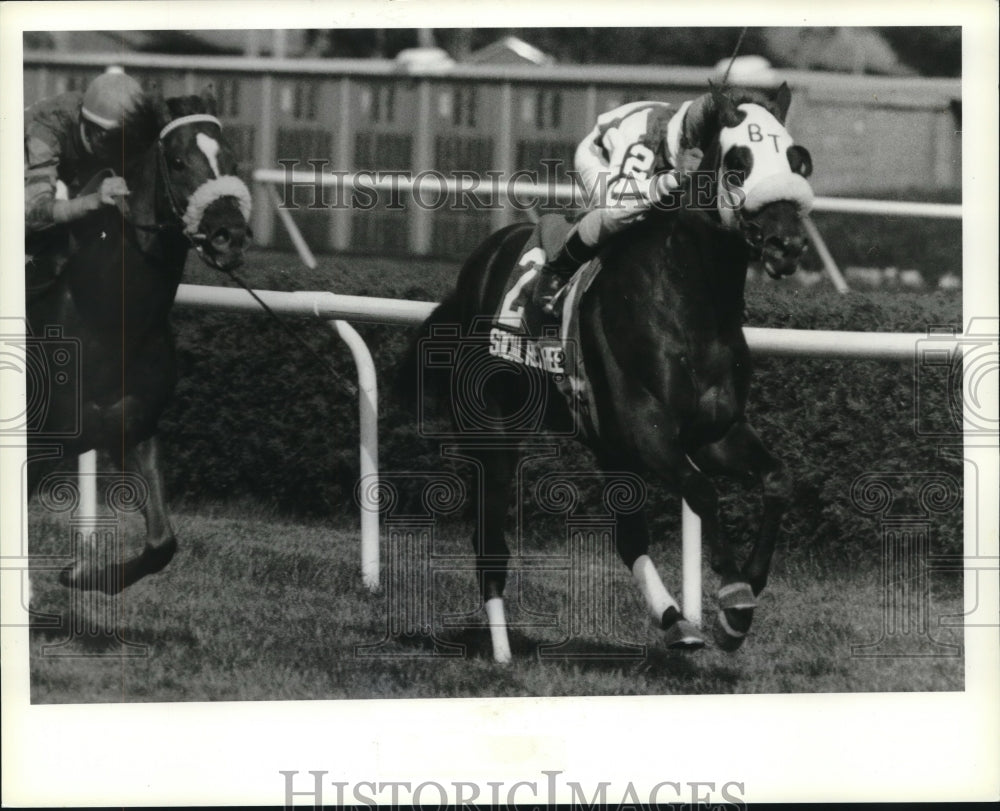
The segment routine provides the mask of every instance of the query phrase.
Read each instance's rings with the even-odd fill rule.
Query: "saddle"
[[[492,318],[489,353],[506,360],[543,371],[549,377],[566,400],[578,428],[585,436],[596,438],[599,428],[590,383],[579,348],[579,301],[601,269],[600,259],[595,259],[579,268],[561,293],[562,303],[560,316],[547,315],[532,302],[534,285],[547,259],[557,254],[574,224],[560,215],[548,214],[541,217],[507,279],[499,306]]]

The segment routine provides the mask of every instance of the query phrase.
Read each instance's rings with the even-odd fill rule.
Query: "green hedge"
[[[246,503],[296,516],[356,515],[354,491],[358,475],[358,402],[331,382],[329,372],[265,317],[179,310],[175,312],[181,373],[177,394],[162,422],[172,497],[197,505]],[[914,363],[759,358],[748,410],[764,440],[788,463],[796,481],[794,505],[785,523],[790,543],[849,558],[858,548],[877,546],[876,524],[850,503],[850,485],[860,474],[876,472],[920,473],[938,471],[961,477],[961,465],[938,456],[938,439],[919,436],[915,430]],[[768,281],[748,286],[747,324],[786,328],[924,332],[930,325],[961,324],[960,296],[949,294],[836,294]],[[320,270],[326,277],[303,275],[288,256],[268,254],[247,277],[257,287],[329,290],[436,300],[450,285],[456,266],[342,258]],[[376,359],[383,401],[380,422],[380,461],[384,471],[453,469],[468,476],[469,470],[440,460],[437,443],[417,436],[413,419],[388,401],[394,367],[406,347],[410,332],[399,327],[358,326]],[[345,346],[325,323],[292,319],[292,326],[345,377],[354,379],[353,363]],[[677,497],[654,486],[649,496],[656,533],[674,532],[678,521]],[[948,419],[947,387],[939,380],[921,393],[920,409],[945,426]],[[738,537],[747,510],[756,510],[757,498],[724,488],[727,513]],[[942,550],[960,550],[961,510],[935,523]],[[590,453],[568,442],[563,457],[552,469],[590,467]],[[218,278],[195,271],[196,281],[219,284]],[[529,516],[534,508],[527,493]]]
[[[815,212],[812,217],[834,259],[842,269],[851,266],[880,268],[895,267],[901,270],[915,269],[921,272],[928,287],[934,288],[941,276],[951,273],[962,276],[962,224],[960,220],[935,218],[866,215],[826,212]],[[956,192],[942,192],[931,196],[925,191],[915,192],[900,191],[881,194],[880,199],[948,203],[961,203],[961,196]],[[822,263],[817,252],[813,249],[804,258],[803,267],[808,270],[822,270]]]

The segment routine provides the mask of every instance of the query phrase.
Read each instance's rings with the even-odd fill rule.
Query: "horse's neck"
[[[747,253],[741,238],[717,223],[704,211],[680,211],[672,221],[669,236],[666,240],[653,222],[648,239],[655,246],[654,254],[659,256],[650,283],[664,285],[667,299],[676,300],[687,312],[686,323],[692,323],[705,330],[729,331],[741,325],[744,306],[744,295],[747,266]]]
[[[130,218],[132,231],[130,239],[133,249],[142,254],[143,265],[152,265],[161,275],[174,278],[173,285],[179,283],[187,250],[187,241],[173,228],[154,230],[151,226],[168,225],[175,222],[177,218],[167,198],[167,193],[160,178],[159,155],[155,143],[127,176],[127,182],[131,192],[129,199]]]

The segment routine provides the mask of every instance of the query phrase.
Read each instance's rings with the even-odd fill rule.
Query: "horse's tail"
[[[424,401],[439,401],[443,395],[448,393],[453,382],[453,368],[447,357],[456,359],[464,344],[467,350],[470,345],[466,341],[471,338],[473,347],[483,345],[468,333],[474,324],[496,309],[497,302],[492,300],[497,294],[495,288],[500,287],[516,260],[533,227],[530,223],[519,223],[504,228],[492,234],[468,258],[460,271],[455,289],[431,314],[418,330],[397,368],[393,388],[395,399],[405,408],[414,412]]]
[[[446,327],[462,328],[463,306],[458,292],[454,291],[438,305],[418,329],[396,367],[393,385],[393,394],[396,401],[409,412],[416,413],[421,399],[433,401],[441,397],[449,380],[450,368],[445,365],[437,365],[427,362],[428,341],[433,338],[439,329]]]

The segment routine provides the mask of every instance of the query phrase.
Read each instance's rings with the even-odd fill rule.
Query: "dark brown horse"
[[[74,225],[71,230],[43,235],[39,261],[53,261],[43,248],[66,250],[65,265],[42,289],[29,289],[26,307],[31,336],[28,349],[39,353],[37,367],[46,371],[28,381],[28,402],[35,404],[36,421],[29,425],[29,494],[37,490],[45,475],[60,460],[95,448],[107,452],[115,464],[144,476],[148,492],[143,508],[148,533],[143,550],[120,562],[85,553],[63,571],[59,580],[66,586],[115,593],[165,566],[178,548],[167,511],[157,425],[175,385],[174,339],[168,318],[189,251],[193,246],[207,263],[224,271],[241,264],[248,233],[249,192],[235,174],[237,160],[222,135],[209,95],[170,99],[148,94],[120,129],[122,163],[104,170],[123,175],[131,192],[120,208],[106,207]],[[49,355],[61,348],[71,356],[69,363],[53,363]]]
[[[774,96],[714,90],[699,100],[706,125],[696,145],[705,153],[701,169],[682,206],[665,206],[608,243],[598,258],[603,268],[579,300],[579,352],[589,375],[599,430],[586,438],[603,471],[654,475],[675,488],[700,518],[712,565],[721,580],[715,639],[724,649],[738,648],[750,627],[757,596],[765,587],[781,519],[791,494],[791,477],[746,421],[745,408],[751,380],[751,359],[742,329],[747,263],[757,260],[774,279],[794,272],[806,244],[800,216],[812,203],[806,177],[812,169],[807,151],[793,144],[783,124],[791,97],[785,85]],[[471,397],[485,416],[479,426],[494,426],[492,445],[478,434],[466,455],[479,461],[482,473],[479,527],[473,539],[495,659],[510,658],[502,601],[509,555],[503,528],[518,457],[517,438],[504,431],[530,400],[542,404],[541,423],[562,431],[572,424],[573,414],[546,371],[522,365],[516,373],[492,374],[484,370],[504,362],[489,353],[489,331],[532,233],[531,225],[514,225],[492,235],[465,263],[454,291],[428,319],[400,373],[404,394],[420,379],[446,395],[462,441],[461,413]],[[695,648],[704,644],[698,629],[686,620],[651,563],[646,517],[641,511],[618,515],[616,550],[639,586],[651,615],[670,647]],[[713,474],[724,474],[763,485],[763,515],[754,548],[741,566],[722,530]],[[447,369],[416,369],[423,338],[449,333],[459,336],[464,362]]]

